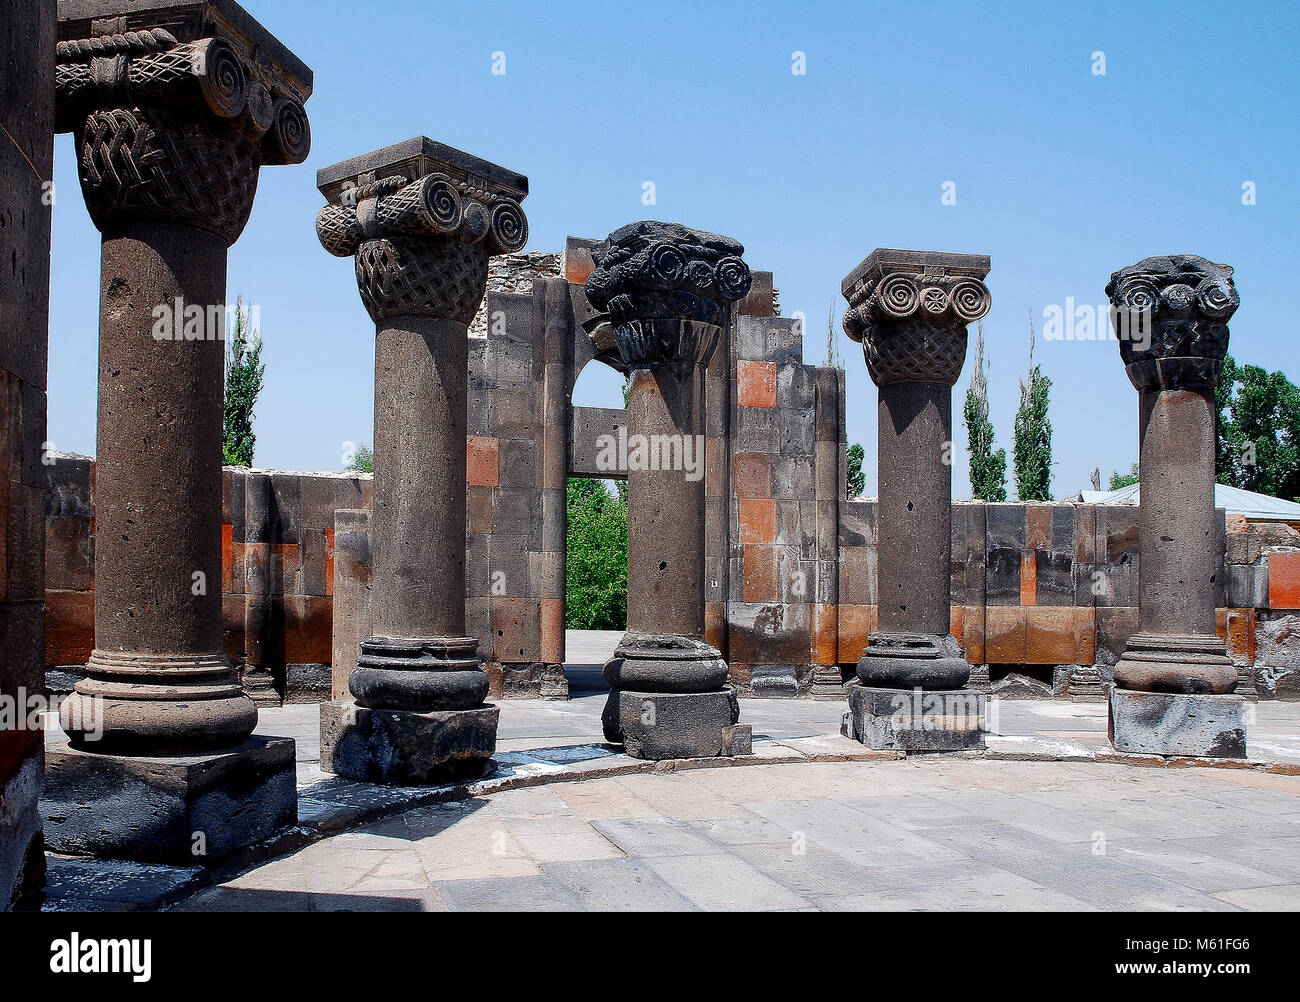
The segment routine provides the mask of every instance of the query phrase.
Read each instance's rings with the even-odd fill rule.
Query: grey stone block
[[[777,698],[796,698],[799,694],[799,668],[793,664],[754,664],[751,669],[750,686],[754,697]]]
[[[874,749],[913,751],[952,751],[984,748],[986,694],[970,689],[917,691],[909,690],[869,688],[854,681],[848,685],[849,710],[844,715],[842,733]]]
[[[355,779],[394,785],[421,785],[482,776],[486,771],[495,748],[499,708],[488,704],[469,709],[422,712],[370,709],[348,701],[321,703],[321,770]]]
[[[652,693],[612,690],[606,712],[608,717],[616,700],[618,709],[617,724],[626,753],[632,757],[652,760],[717,757],[723,753],[723,729],[739,721],[739,706],[734,691],[728,687],[717,692],[703,693]],[[611,733],[606,720],[606,736]]]
[[[752,755],[752,729],[750,724],[734,724],[723,728],[722,735],[722,755],[731,757],[748,755]]]
[[[1244,759],[1246,755],[1246,736],[1244,714],[1245,699],[1236,695],[1194,695],[1140,691],[1112,688],[1109,701],[1108,736],[1117,751],[1138,754]]]
[[[108,755],[72,748],[65,740],[47,749],[46,783],[41,803],[47,845],[56,852],[182,865],[210,864],[234,851],[257,842],[296,822],[295,743],[291,738],[253,736],[234,749],[201,755],[133,756]]]
[[[1268,609],[1268,569],[1266,564],[1256,565],[1246,565],[1229,563],[1224,567],[1225,585],[1224,603],[1228,608],[1251,609]],[[1240,537],[1245,534],[1233,534]]]

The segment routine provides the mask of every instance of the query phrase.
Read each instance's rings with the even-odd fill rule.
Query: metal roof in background
[[[1300,521],[1300,504],[1223,484],[1215,484],[1215,506],[1233,514],[1256,520],[1287,521]],[[1139,484],[1135,484],[1113,491],[1081,491],[1078,496],[1081,502],[1100,504],[1138,504],[1140,499]]]

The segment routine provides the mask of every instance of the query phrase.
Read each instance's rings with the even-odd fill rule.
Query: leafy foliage
[[[1122,474],[1116,471],[1112,471],[1109,478],[1109,490],[1113,491],[1136,484],[1140,482],[1139,469],[1139,464],[1134,462],[1127,473]]]
[[[1051,380],[1042,374],[1041,367],[1033,362],[1035,335],[1031,318],[1029,365],[1027,376],[1020,383],[1020,402],[1015,419],[1013,447],[1013,466],[1018,499],[1022,501],[1051,501],[1052,429],[1048,415]]]
[[[347,468],[348,470],[374,474],[374,453],[372,447],[363,445],[357,448],[353,457]]]
[[[989,502],[1003,502],[1007,500],[1006,481],[1006,454],[1003,448],[993,449],[995,438],[994,428],[989,418],[987,373],[981,324],[978,329],[975,349],[974,368],[964,404],[963,417],[968,436],[969,474],[973,498]]]
[[[865,455],[863,445],[855,443],[848,447],[846,454],[846,475],[848,490],[849,499],[860,497],[865,489],[865,477],[862,469]]]
[[[226,354],[223,432],[223,464],[230,466],[250,467],[253,461],[256,439],[252,426],[256,401],[263,387],[265,365],[261,362],[262,342],[259,332],[248,331],[248,319],[240,297],[237,301],[233,329]]]
[[[1216,454],[1216,473],[1218,481],[1237,487],[1290,500],[1300,499],[1300,390],[1280,371],[1270,372],[1259,366],[1238,364],[1228,355],[1216,393],[1218,412]]]
[[[627,614],[627,550],[628,510],[625,490],[613,495],[602,481],[582,478],[569,478],[567,485],[566,629],[625,630]]]

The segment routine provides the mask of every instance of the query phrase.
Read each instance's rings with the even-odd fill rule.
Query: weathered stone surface
[[[956,690],[910,690],[871,688],[854,681],[848,685],[848,711],[844,714],[843,734],[877,750],[928,751],[947,751],[984,748],[984,718],[987,695],[969,688]]]
[[[611,690],[603,720],[608,738],[617,705],[617,727],[627,754],[637,758],[656,760],[679,758],[715,757],[723,754],[723,729],[737,723],[739,716],[739,706],[734,692],[729,687],[720,691],[703,693],[656,693]]]
[[[992,302],[983,281],[989,270],[988,256],[877,249],[843,280],[842,291],[849,304],[843,316],[844,329],[853,340],[862,343],[868,371],[879,389],[878,421],[877,590],[879,632],[872,635],[857,668],[863,686],[920,686],[950,690],[966,683],[970,669],[949,639],[952,556],[951,464],[945,457],[952,439],[951,388],[961,370],[966,353],[967,324],[985,316]]]
[[[967,683],[971,673],[971,666],[961,655],[960,647],[950,634],[930,637],[911,634],[874,632],[857,666],[857,675],[864,686],[879,688],[956,690]]]
[[[1239,675],[1215,629],[1215,611],[1224,586],[1224,526],[1214,506],[1216,385],[1228,347],[1228,321],[1240,303],[1230,268],[1193,255],[1150,257],[1112,274],[1107,288],[1126,372],[1139,394],[1141,497],[1140,511],[1139,626],[1114,670],[1119,689],[1166,693],[1229,693],[1236,687]]]
[[[727,665],[717,650],[706,643],[676,636],[634,634],[630,631],[616,649],[614,655],[604,666],[604,679],[613,689],[631,689],[642,692],[706,692],[719,690],[727,681]]]
[[[295,745],[291,739],[255,736],[233,749],[210,755],[122,756],[78,749],[65,742],[50,746],[47,755],[46,787],[41,800],[47,843],[55,852],[187,865],[209,865],[235,850],[265,838],[296,822]]]
[[[750,724],[733,724],[723,728],[722,735],[722,755],[732,757],[749,755],[753,754],[752,745],[752,729]]]
[[[1134,691],[1116,687],[1110,693],[1108,727],[1109,738],[1117,751],[1138,754],[1244,759],[1246,755],[1245,701],[1242,697],[1228,694],[1196,695]]]
[[[499,709],[491,704],[469,709],[420,712],[363,707],[351,702],[339,701],[321,704],[321,769],[364,781],[402,785],[422,785],[485,774],[495,747]]]
[[[988,690],[990,696],[1003,699],[1049,699],[1053,697],[1053,689],[1038,679],[1019,673],[1011,672],[991,684]]]

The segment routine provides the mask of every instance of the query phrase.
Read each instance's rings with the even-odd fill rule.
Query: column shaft
[[[1215,637],[1214,578],[1216,574],[1214,489],[1215,411],[1211,389],[1151,389],[1140,392],[1140,471],[1141,483],[1139,593],[1141,630],[1148,634]]]
[[[702,640],[704,634],[704,548],[705,480],[686,476],[683,450],[692,449],[692,461],[702,473],[704,404],[703,371],[698,365],[662,363],[632,369],[629,402],[629,455],[644,442],[648,458],[659,457],[673,468],[643,469],[629,467],[628,579],[628,628],[631,633],[662,633]]]
[[[456,321],[407,315],[382,322],[377,328],[375,399],[375,469],[372,529],[374,560],[374,636],[396,638],[436,638],[465,636],[465,617],[466,445],[468,347],[466,326]]]
[[[944,462],[945,444],[951,440],[951,387],[938,382],[901,382],[880,386],[878,415],[878,610],[880,631],[945,636],[949,631],[949,594],[951,553],[951,465]]]

